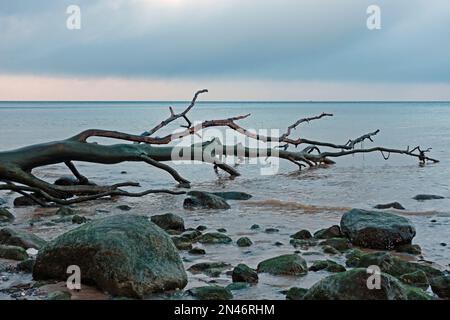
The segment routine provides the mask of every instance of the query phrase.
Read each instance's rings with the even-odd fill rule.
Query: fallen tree
[[[194,125],[187,115],[194,106],[199,96],[208,90],[202,90],[197,92],[188,107],[182,113],[177,113],[170,107],[170,116],[150,130],[138,135],[114,131],[95,129],[86,130],[68,139],[34,145],[11,151],[0,152],[0,189],[16,192],[31,199],[41,206],[55,205],[67,205],[112,196],[140,197],[152,193],[184,194],[182,190],[151,190],[135,193],[124,190],[123,187],[139,187],[137,182],[127,182],[106,186],[96,185],[78,171],[73,162],[77,161],[104,164],[115,164],[123,162],[143,162],[167,172],[177,181],[180,187],[190,187],[190,182],[184,178],[173,168],[164,162],[179,160],[195,160],[213,164],[216,171],[221,169],[233,177],[240,175],[235,168],[222,161],[223,157],[230,156],[244,158],[267,157],[276,157],[295,163],[300,170],[304,167],[314,167],[334,164],[333,158],[362,153],[380,152],[386,161],[391,154],[399,154],[417,158],[421,164],[440,162],[425,155],[432,149],[423,149],[419,146],[402,150],[383,147],[357,148],[357,146],[366,140],[372,141],[381,130],[374,131],[349,140],[344,144],[336,144],[328,142],[310,140],[302,137],[294,139],[290,136],[299,125],[334,115],[327,113],[323,113],[317,116],[300,119],[287,128],[286,132],[276,137],[260,135],[241,126],[237,122],[250,116],[249,114],[226,119],[210,120]],[[187,146],[174,146],[170,143],[212,127],[227,127],[249,138],[268,143],[276,143],[277,147],[263,148],[250,148],[241,144],[223,145],[216,139],[204,143]],[[37,177],[32,173],[33,169],[63,162],[78,180],[76,185],[61,186],[50,183]],[[178,119],[183,119],[186,123],[182,131],[161,137],[154,136],[159,130]],[[106,145],[87,141],[95,137],[109,138],[129,142],[120,144]],[[336,151],[320,151],[324,147]],[[307,146],[298,152],[299,145]],[[296,147],[295,151],[289,150],[290,146]]]

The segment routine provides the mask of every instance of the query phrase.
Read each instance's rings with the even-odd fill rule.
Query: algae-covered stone
[[[178,250],[191,250],[193,247],[191,242],[185,238],[178,236],[172,236],[171,239]]]
[[[291,238],[296,239],[306,240],[307,239],[311,239],[312,237],[311,233],[307,230],[301,230],[296,233],[290,236]]]
[[[331,246],[327,245],[323,245],[322,248],[323,252],[328,254],[333,255],[340,254],[340,251],[339,251],[335,248]]]
[[[233,282],[240,282],[257,283],[258,281],[258,276],[257,272],[246,265],[244,264],[239,264],[233,269],[232,274],[232,278]]]
[[[202,255],[206,254],[205,250],[201,248],[193,247],[195,248],[190,249],[188,252],[189,254],[196,255]]]
[[[308,290],[309,289],[295,287],[291,287],[286,293],[286,299],[289,300],[303,300],[304,295],[305,295]]]
[[[56,291],[49,293],[47,296],[47,300],[71,300],[71,293],[66,291]]]
[[[189,197],[185,199],[183,205],[185,209],[203,208],[216,209],[230,209],[229,205],[224,198],[218,196],[211,193],[200,191],[191,191],[187,193]]]
[[[325,245],[330,246],[341,252],[342,252],[346,251],[352,247],[350,242],[347,239],[343,238],[330,238],[321,242],[320,245],[323,246]]]
[[[258,264],[257,268],[257,272],[262,273],[269,273],[275,275],[295,275],[297,276],[306,274],[308,270],[307,268],[306,261],[297,254],[286,254],[288,255],[283,255],[269,259],[263,261]]]
[[[170,213],[166,213],[168,214],[156,215],[155,215],[151,217],[151,221],[157,225],[161,228],[165,230],[174,230],[183,232],[185,229],[184,221],[183,218],[177,215]]]
[[[341,232],[340,226],[336,225],[334,225],[328,228],[322,229],[321,229],[315,232],[314,234],[314,238],[318,239],[322,239],[335,238],[343,237],[343,235]]]
[[[429,278],[442,275],[441,271],[430,266],[425,264],[409,262],[410,261],[405,261],[386,252],[377,252],[373,253],[368,253],[361,256],[357,265],[357,267],[362,268],[366,268],[370,266],[375,265],[379,267],[382,272],[398,277],[406,274],[413,273],[417,271],[423,271],[427,276]]]
[[[0,258],[20,261],[25,260],[28,258],[28,254],[26,252],[22,247],[6,245],[0,245]]]
[[[450,299],[450,274],[445,274],[447,275],[443,275],[431,278],[430,282],[433,292],[437,294],[440,298],[449,299]]]
[[[425,272],[421,270],[420,270],[410,273],[404,274],[398,277],[403,283],[413,286],[418,287],[425,290],[430,286],[429,281]]]
[[[405,288],[408,301],[409,300],[431,300],[433,299],[432,296],[423,290],[422,289],[411,286],[406,285]]]
[[[205,286],[203,287],[199,287],[188,290],[188,293],[198,300],[229,300],[233,299],[233,296],[230,290],[226,288],[218,286]]]
[[[390,275],[383,273],[380,274],[380,289],[369,289],[368,282],[369,275],[366,269],[359,268],[348,271],[339,273],[326,277],[311,287],[303,297],[304,300],[407,300],[407,294],[405,288],[397,279]]]
[[[401,245],[396,247],[396,251],[398,252],[411,254],[414,255],[420,255],[422,251],[420,246],[416,244],[404,244],[406,245]]]
[[[13,222],[15,218],[13,214],[8,210],[5,208],[1,208],[0,206],[0,223],[11,222]]]
[[[365,253],[358,249],[350,249],[346,254],[346,266],[351,267],[357,267],[361,258],[364,254]]]
[[[403,217],[386,212],[370,211],[358,209],[354,209],[344,214],[341,219],[341,231],[350,239],[353,244],[363,247],[375,249],[385,249],[390,250],[400,245],[410,244],[416,234],[416,230],[410,221]]]
[[[234,282],[226,286],[226,289],[233,291],[241,290],[249,288],[251,285],[250,283],[244,282]]]
[[[326,270],[326,271],[335,273],[338,272],[342,272],[347,271],[345,267],[331,260],[318,260],[320,261],[315,261],[312,266],[308,267],[310,271],[315,271]]]
[[[205,274],[211,277],[218,277],[225,270],[231,267],[231,265],[227,263],[223,262],[202,262],[204,263],[200,263],[192,265],[188,270],[189,271],[194,274],[201,273]]]
[[[226,235],[221,233],[212,232],[210,233],[206,233],[202,235],[197,239],[199,243],[208,244],[228,244],[232,242],[232,239]]]
[[[10,228],[4,228],[0,230],[0,244],[7,245],[17,246],[21,247],[25,249],[33,248],[35,249],[39,249],[47,243],[46,241],[39,237],[35,235],[28,232]]]
[[[117,215],[89,222],[58,237],[40,250],[33,271],[33,277],[37,280],[53,279],[60,280],[67,280],[67,267],[71,265],[78,265],[82,271],[81,282],[93,284],[115,296],[123,296],[137,298],[142,298],[150,293],[182,288],[187,284],[187,277],[180,257],[170,237],[161,229],[151,222],[148,217],[133,215]]]
[[[252,245],[253,244],[251,240],[247,237],[242,237],[238,239],[237,242],[236,242],[239,247],[248,247]]]

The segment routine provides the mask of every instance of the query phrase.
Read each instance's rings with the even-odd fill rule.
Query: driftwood
[[[144,162],[154,167],[164,170],[176,180],[180,187],[189,187],[190,182],[164,162],[180,159],[197,160],[212,164],[216,170],[221,169],[233,177],[238,176],[239,172],[235,168],[221,161],[223,156],[233,156],[246,158],[259,157],[277,157],[295,163],[300,168],[334,164],[333,158],[355,154],[380,152],[386,161],[391,154],[400,154],[417,158],[422,165],[428,162],[440,162],[425,155],[432,149],[422,149],[418,146],[412,149],[394,149],[382,147],[360,148],[355,147],[365,140],[373,141],[373,137],[378,134],[380,129],[350,140],[344,144],[316,141],[304,138],[291,138],[292,132],[302,124],[334,115],[327,113],[323,113],[317,116],[300,119],[287,128],[286,132],[279,137],[263,136],[240,126],[237,122],[250,116],[249,114],[225,119],[209,120],[194,126],[187,114],[194,106],[200,94],[208,91],[202,90],[197,92],[189,106],[182,112],[178,114],[171,108],[169,117],[153,128],[140,135],[136,135],[122,132],[94,129],[84,131],[68,139],[30,146],[16,150],[0,152],[0,190],[9,190],[27,196],[40,205],[45,206],[52,204],[67,205],[110,196],[120,196],[139,197],[153,193],[184,194],[183,190],[150,190],[134,193],[123,190],[124,187],[136,187],[140,185],[135,182],[128,182],[107,186],[99,186],[92,183],[76,169],[73,161],[77,161],[104,164],[115,164],[123,162]],[[242,145],[223,145],[215,139],[206,143],[187,146],[170,146],[169,144],[184,137],[196,134],[201,130],[211,127],[227,127],[249,138],[267,142],[274,142],[280,144],[274,148],[249,148]],[[49,183],[33,175],[32,169],[64,162],[78,181],[77,185],[62,186]],[[186,123],[183,131],[157,138],[155,133],[172,122],[182,118]],[[129,142],[115,145],[104,145],[87,141],[94,137],[103,137]],[[300,145],[307,145],[300,151],[289,151],[289,146],[297,147]],[[320,151],[323,146],[337,151]]]

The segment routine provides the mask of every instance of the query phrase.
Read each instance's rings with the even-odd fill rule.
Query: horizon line
[[[196,104],[215,103],[450,103],[450,100],[205,100],[201,101],[197,101]],[[192,100],[0,100],[0,103],[190,103]]]

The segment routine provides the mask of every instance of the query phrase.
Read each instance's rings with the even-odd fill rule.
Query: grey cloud
[[[204,77],[227,78],[254,78],[298,80],[383,81],[413,81],[450,82],[450,44],[442,39],[450,39],[450,3],[445,0],[426,1],[422,0],[376,1],[382,8],[383,29],[379,31],[368,31],[365,26],[365,9],[375,1],[362,0],[344,0],[340,1],[322,0],[176,0],[179,4],[161,5],[161,0],[131,1],[118,0],[76,1],[28,1],[0,3],[0,73],[84,76],[111,76],[194,79]],[[82,10],[82,30],[70,31],[65,28],[65,8],[70,4],[79,4]]]

